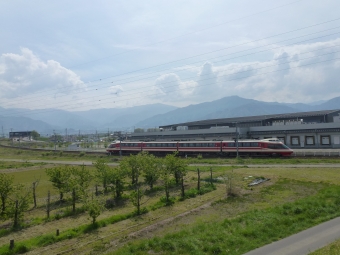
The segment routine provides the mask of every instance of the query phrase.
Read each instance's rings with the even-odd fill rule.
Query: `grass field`
[[[40,181],[37,189],[38,207],[25,213],[25,225],[19,230],[11,230],[9,221],[0,221],[0,254],[15,254],[8,250],[9,240],[14,239],[16,243],[16,252],[29,250],[29,254],[146,254],[150,252],[165,254],[201,254],[219,254],[229,250],[229,254],[239,254],[304,229],[338,215],[340,210],[334,206],[337,202],[333,194],[340,196],[339,185],[338,168],[312,168],[262,167],[252,168],[244,167],[243,164],[278,164],[339,163],[334,159],[315,159],[315,162],[298,159],[267,159],[206,159],[191,159],[187,161],[209,164],[209,166],[190,166],[185,182],[187,191],[197,186],[197,167],[201,172],[201,178],[208,181],[212,167],[216,190],[183,201],[179,200],[180,188],[173,185],[171,196],[177,199],[172,206],[165,206],[160,203],[160,198],[165,194],[159,182],[154,190],[143,197],[143,207],[148,208],[148,213],[138,216],[133,216],[134,207],[130,201],[126,199],[121,204],[102,212],[95,227],[91,227],[89,216],[80,210],[76,215],[70,214],[71,206],[69,201],[59,205],[57,192],[49,182],[45,170],[56,165],[43,163],[11,162],[1,161],[2,155],[0,153],[0,171],[14,176],[14,182],[30,187],[35,179]],[[36,152],[32,153],[6,149],[4,158],[11,159],[17,158],[27,160],[33,159],[84,160],[94,161],[100,156],[76,155],[42,155]],[[51,191],[54,202],[50,220],[46,220],[46,198],[48,189]],[[263,177],[271,180],[257,186],[248,187],[249,182],[256,177]],[[231,181],[233,196],[225,196]],[[307,214],[307,207],[315,209],[316,213],[312,215]],[[338,244],[332,244],[327,251],[335,250]],[[234,166],[215,166],[222,162]],[[60,232],[60,237],[54,236],[57,228]],[[100,196],[104,200],[108,199],[111,195]],[[76,207],[81,209],[82,203],[78,202]],[[95,171],[94,167],[88,166],[89,171]],[[95,184],[93,181],[91,188],[93,193]],[[316,255],[333,253],[315,253]],[[69,216],[58,217],[64,214]],[[110,163],[111,158],[107,158]]]

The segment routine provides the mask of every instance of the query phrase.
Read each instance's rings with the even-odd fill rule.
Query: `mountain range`
[[[325,110],[340,109],[340,96],[327,101],[320,101],[309,104],[298,103],[294,104],[290,103],[264,102],[256,100],[242,98],[238,96],[229,96],[214,101],[201,103],[180,108],[163,104],[153,104],[126,108],[96,109],[84,111],[68,111],[56,109],[51,109],[33,110],[14,108],[5,109],[0,107],[0,124],[2,128],[3,135],[11,130],[16,131],[36,130],[43,135],[52,134],[54,131],[60,133],[65,133],[67,128],[68,134],[81,132],[82,133],[106,132],[115,130],[130,131],[136,128],[152,128],[164,125],[180,123],[199,120],[262,115],[298,112]]]

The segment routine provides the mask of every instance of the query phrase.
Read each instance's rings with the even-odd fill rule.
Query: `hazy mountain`
[[[327,101],[326,102],[316,106],[313,106],[318,110],[327,110],[336,109],[340,109],[340,97],[336,97],[336,98],[331,99]]]
[[[71,112],[62,110],[54,109],[31,110],[27,109],[13,108],[7,109],[0,107],[0,122],[7,135],[7,133],[12,129],[16,131],[35,130],[42,134],[51,134],[54,130],[59,133],[65,133],[67,128],[68,134],[81,132],[82,133],[88,133],[110,129],[120,129],[133,127],[137,122],[161,113],[165,113],[175,109],[177,109],[177,107],[162,104],[152,104],[154,105],[149,105],[118,109],[96,109],[87,111]]]
[[[340,97],[332,99],[319,105],[310,105],[299,103],[294,104],[271,102],[263,102],[251,99],[246,99],[236,96],[229,97],[226,97],[215,101],[192,105],[174,110],[165,114],[154,116],[136,124],[137,127],[152,127],[156,126],[180,123],[199,120],[235,117],[254,116],[259,115],[288,113],[306,111],[313,111],[331,109],[340,109]]]
[[[5,135],[7,136],[10,131],[27,131],[36,130],[41,133],[44,134],[51,134],[55,128],[55,127],[48,124],[42,121],[38,120],[33,120],[29,118],[25,117],[8,117],[0,116],[0,124]]]
[[[177,109],[177,107],[161,104],[150,104],[152,105],[147,105],[125,108],[99,109],[90,110],[86,111],[72,112],[84,118],[94,120],[96,123],[98,128],[113,128],[111,129],[120,128],[128,128],[132,127],[137,123],[143,120],[159,114],[163,114],[171,111]]]
[[[306,104],[298,103],[294,104],[271,102],[263,102],[251,99],[247,99],[236,96],[231,96],[210,102],[206,102],[181,108],[162,104],[155,104],[119,109],[115,108],[111,109],[97,109],[85,111],[70,112],[61,110],[52,109],[38,110],[16,109],[5,109],[0,107],[0,125],[8,132],[12,127],[14,131],[36,130],[43,134],[51,134],[53,130],[63,134],[67,128],[68,133],[88,133],[97,131],[118,130],[130,130],[134,127],[139,128],[157,127],[163,125],[174,124],[199,120],[249,116],[276,114],[306,111],[311,111],[340,109],[340,97],[334,98],[328,101],[318,104]]]

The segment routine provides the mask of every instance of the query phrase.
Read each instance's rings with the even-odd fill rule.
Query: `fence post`
[[[9,248],[11,251],[14,247],[14,239],[12,239],[11,241],[10,239],[10,244]]]
[[[56,236],[59,236],[59,229],[57,229],[56,232]]]

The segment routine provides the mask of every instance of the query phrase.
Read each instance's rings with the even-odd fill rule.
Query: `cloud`
[[[115,94],[113,95],[119,96],[120,93],[124,91],[122,87],[123,86],[117,85],[115,86],[113,86],[109,87],[109,93],[111,94]]]
[[[340,71],[340,39],[330,41],[282,47],[278,50],[272,51],[272,58],[261,61],[230,63],[229,64],[216,66],[209,62],[206,63],[196,69],[200,70],[197,74],[196,78],[192,77],[185,80],[181,80],[178,75],[174,73],[163,75],[156,80],[156,86],[163,93],[163,98],[181,100],[194,101],[198,103],[210,100],[214,100],[222,97],[234,95],[266,101],[291,102],[309,102],[329,99],[340,95],[340,87],[338,84],[338,74]]]
[[[194,81],[182,81],[178,75],[173,73],[169,73],[171,74],[167,74],[163,75],[156,79],[154,88],[155,94],[154,98],[155,97],[163,96],[162,98],[166,101],[170,102],[173,101],[179,101],[191,95],[197,85],[198,84]]]
[[[40,59],[30,50],[26,48],[21,48],[21,54],[14,54],[12,53],[2,54],[0,58],[0,96],[4,98],[12,98],[40,91],[53,91],[52,93],[68,94],[73,92],[72,90],[76,89],[82,91],[86,88],[80,77],[70,70],[60,65],[57,61],[49,60],[45,62]]]

